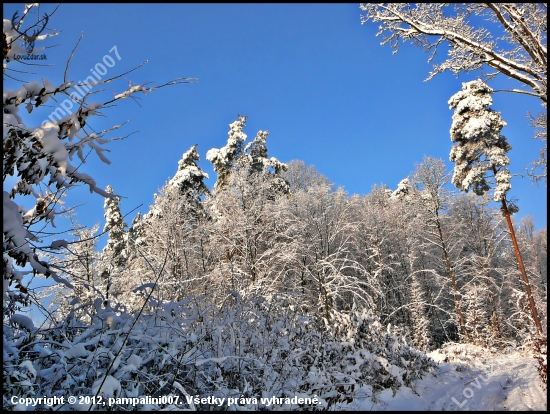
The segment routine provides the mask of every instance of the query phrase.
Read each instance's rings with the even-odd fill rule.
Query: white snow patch
[[[514,350],[508,353],[497,353],[478,346],[463,344],[454,344],[427,354],[439,364],[439,372],[434,375],[428,375],[416,382],[414,391],[404,386],[400,388],[394,397],[391,389],[386,389],[373,396],[371,387],[364,387],[356,390],[354,402],[348,404],[340,404],[332,409],[376,411],[448,411],[528,410],[547,411],[547,395],[537,370],[537,362],[531,355]]]

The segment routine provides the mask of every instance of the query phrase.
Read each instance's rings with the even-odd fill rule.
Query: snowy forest
[[[431,78],[445,71],[463,74],[462,88],[449,98],[449,157],[455,168],[450,172],[442,159],[426,156],[411,167],[411,174],[392,186],[374,185],[368,195],[349,194],[312,166],[298,160],[283,162],[269,151],[269,131],[247,131],[247,116],[235,114],[217,148],[171,148],[183,154],[172,178],[160,186],[146,214],[123,215],[120,194],[107,183],[98,183],[82,164],[89,150],[107,164],[104,152],[121,125],[97,132],[92,126],[96,116],[108,115],[110,104],[165,88],[184,88],[196,78],[159,79],[160,85],[131,85],[113,98],[101,100],[90,87],[118,81],[120,77],[69,82],[70,61],[55,63],[65,81],[56,85],[38,73],[15,89],[3,90],[3,407],[7,410],[47,409],[62,410],[228,410],[445,409],[546,409],[547,261],[547,230],[537,229],[531,216],[515,220],[518,207],[509,194],[512,177],[507,167],[515,153],[501,132],[506,123],[492,100],[491,78],[499,74],[517,81],[517,93],[528,94],[541,102],[541,113],[532,116],[533,134],[545,144],[530,170],[533,183],[546,187],[546,4],[492,4],[451,6],[452,16],[446,17],[444,4],[371,4],[361,5],[362,23],[379,25],[383,43],[398,49],[399,41],[409,41],[430,53],[446,41],[449,46],[448,60],[434,68]],[[46,15],[26,33],[20,27],[36,5],[30,4],[16,16],[4,16],[3,75],[13,83],[26,69],[15,56],[30,53],[59,32],[43,31],[56,17]],[[61,208],[60,199],[78,182],[104,199],[104,226],[88,228],[78,225],[78,209]],[[506,355],[508,368],[498,373],[504,381],[493,394],[501,397],[493,406],[478,405],[488,383],[477,381],[480,389],[466,387],[465,371],[481,376],[478,364],[489,364]],[[499,23],[506,35],[498,45],[489,39],[486,29],[470,27],[466,17],[473,15]],[[70,236],[50,236],[56,215],[74,220]],[[511,362],[530,369],[521,396],[513,378]],[[444,375],[455,375],[457,394],[444,394],[433,385]],[[215,185],[209,189],[199,159],[210,161],[216,174]],[[44,122],[37,126],[25,119],[34,111],[44,110]],[[53,118],[47,115],[68,100],[72,109]],[[39,323],[27,315],[31,305],[45,316]],[[484,67],[495,73],[469,77],[468,73]],[[411,401],[420,396],[427,401],[422,407]],[[108,237],[104,247],[97,244],[102,233]],[[34,288],[46,279],[54,281],[44,288]],[[16,184],[6,188],[6,180],[15,178]],[[23,198],[32,208],[18,205]]]

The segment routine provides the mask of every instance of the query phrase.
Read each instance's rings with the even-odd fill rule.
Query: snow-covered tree
[[[247,139],[247,135],[243,131],[243,129],[246,124],[246,116],[240,116],[239,114],[238,120],[230,124],[230,128],[229,135],[226,146],[219,149],[213,148],[208,151],[205,158],[212,163],[214,169],[217,173],[217,180],[215,184],[215,190],[218,191],[226,186],[228,177],[230,174],[235,162],[240,158],[243,152],[244,141]]]
[[[446,71],[450,71],[457,75],[487,68],[491,70],[480,75],[486,81],[500,74],[517,81],[520,87],[510,91],[539,98],[545,110],[536,117],[538,125],[546,124],[547,86],[547,7],[544,3],[365,3],[360,6],[365,13],[361,18],[362,24],[371,21],[379,26],[378,36],[383,35],[382,45],[388,44],[397,54],[401,42],[409,40],[414,44],[430,54],[429,63],[436,57],[440,48],[448,44],[447,58],[441,63],[436,63],[427,80]],[[539,179],[546,176],[546,141],[539,161],[535,161],[535,167],[541,167],[543,171],[537,175]]]
[[[522,219],[518,231],[518,242],[526,258],[528,272],[538,281],[537,284],[543,286],[546,291],[547,288],[547,273],[548,269],[547,256],[547,232],[546,228],[535,230],[535,224],[532,216],[528,215]]]
[[[467,191],[471,188],[478,195],[482,195],[490,190],[488,174],[493,175],[495,181],[494,200],[498,202],[505,199],[507,193],[511,188],[511,175],[506,166],[511,162],[506,154],[511,148],[506,139],[500,132],[506,124],[499,113],[488,108],[492,103],[491,95],[494,91],[481,80],[463,83],[462,91],[452,96],[449,102],[450,109],[455,109],[450,133],[452,141],[456,143],[451,150],[450,159],[455,165],[452,181],[460,190]]]
[[[468,334],[465,327],[465,321],[461,307],[461,294],[458,284],[451,246],[457,246],[457,242],[453,240],[453,235],[447,234],[446,229],[452,230],[452,226],[444,226],[445,218],[443,214],[448,205],[450,194],[445,188],[449,180],[444,161],[430,157],[425,157],[423,162],[417,165],[413,177],[413,181],[415,189],[415,201],[424,220],[425,229],[421,232],[421,236],[426,242],[422,247],[424,255],[430,255],[434,244],[439,248],[434,257],[441,257],[444,270],[451,283],[451,288],[453,292],[455,313],[459,323],[462,334],[467,337]],[[441,267],[436,265],[434,270]],[[454,258],[458,259],[455,253]]]
[[[541,112],[535,117],[529,113],[528,116],[531,121],[531,126],[535,128],[535,139],[540,139],[544,144],[540,151],[539,159],[533,162],[530,169],[529,174],[536,182],[543,181],[547,182],[547,130],[548,126],[547,121],[547,112]]]
[[[113,282],[115,287],[124,291],[123,300],[129,303],[135,300],[131,290],[144,283],[151,283],[158,275],[158,269],[164,268],[156,289],[157,299],[174,300],[191,293],[197,286],[193,281],[199,268],[198,263],[201,249],[196,249],[196,244],[202,247],[203,221],[210,220],[209,213],[204,207],[204,197],[210,192],[203,180],[209,176],[198,166],[199,155],[196,144],[183,154],[175,174],[154,196],[154,201],[145,215],[138,213],[126,235],[125,241],[128,258],[128,266]]]
[[[49,308],[53,313],[49,314],[46,321],[48,325],[54,325],[61,322],[71,311],[76,304],[84,305],[92,303],[98,297],[104,300],[108,299],[108,279],[101,274],[104,269],[101,252],[97,250],[96,241],[98,237],[99,223],[88,229],[80,225],[70,216],[74,229],[70,233],[73,237],[72,241],[66,245],[62,255],[50,253],[45,255],[51,266],[65,279],[69,281],[72,287],[70,288],[62,284],[55,284],[46,288],[39,296],[45,301],[49,301]],[[84,312],[77,311],[75,317],[83,322],[90,322],[89,316]]]
[[[240,169],[244,169],[250,175],[259,173],[265,171],[271,175],[272,188],[276,192],[280,192],[287,193],[289,189],[288,184],[280,174],[287,170],[288,166],[274,157],[268,158],[268,151],[266,143],[267,136],[269,135],[268,131],[259,131],[253,141],[252,141],[243,148],[244,142],[248,136],[242,131],[246,123],[246,116],[239,116],[239,119],[230,125],[229,137],[226,146],[219,149],[214,148],[209,150],[206,155],[206,159],[212,163],[214,168],[218,175],[214,190],[218,191],[226,187],[229,175],[234,171]]]
[[[288,211],[280,193],[274,196],[268,171],[263,170],[251,175],[247,169],[240,169],[233,172],[228,178],[228,187],[206,200],[207,208],[215,214],[216,220],[206,224],[205,231],[212,236],[209,239],[210,248],[216,255],[211,273],[211,279],[215,286],[214,290],[223,296],[235,291],[245,299],[255,295],[263,295],[269,297],[286,295],[291,285],[288,271],[289,263],[293,263],[296,243]]]
[[[427,316],[426,305],[428,302],[426,299],[425,289],[422,285],[420,274],[413,273],[412,275],[411,294],[412,302],[410,306],[411,310],[411,317],[413,324],[413,332],[412,334],[414,347],[421,350],[428,350],[432,345],[431,337],[433,334],[431,331],[431,324]]]
[[[104,212],[105,222],[103,230],[104,232],[108,232],[108,238],[107,243],[103,251],[103,255],[109,255],[112,259],[114,266],[121,266],[124,262],[124,256],[123,252],[125,247],[125,242],[124,242],[127,225],[124,221],[120,209],[121,198],[117,196],[115,197],[110,197],[105,199],[104,204],[105,214]],[[109,194],[114,194],[112,187],[108,185],[105,191]]]
[[[125,240],[126,242],[126,251],[127,259],[130,260],[138,256],[139,255],[136,249],[143,243],[144,233],[144,225],[143,214],[139,211],[132,221],[131,225],[128,229]]]
[[[290,193],[294,193],[301,190],[306,192],[309,187],[315,185],[327,185],[331,186],[332,184],[329,179],[318,171],[313,165],[307,166],[303,160],[293,160],[288,163],[288,169],[281,174],[288,184]]]
[[[389,44],[397,53],[401,41],[412,40],[413,44],[431,53],[430,62],[442,45],[448,43],[449,51],[447,59],[441,64],[436,64],[428,79],[446,71],[450,71],[456,74],[477,70],[486,65],[498,73],[513,78],[530,89],[512,91],[537,97],[547,103],[546,67],[547,63],[546,48],[546,22],[547,10],[545,4],[533,3],[510,4],[496,3],[471,3],[467,4],[435,3],[363,3],[360,8],[367,13],[360,18],[363,24],[369,21],[380,24],[378,35],[383,35],[382,45]],[[497,29],[494,35],[488,28],[480,25],[483,18],[493,30]],[[499,36],[504,33],[497,44],[495,39]],[[486,78],[495,76],[494,72]],[[493,22],[498,22],[496,28]]]
[[[399,200],[410,200],[411,188],[409,180],[409,178],[405,178],[398,183],[398,188],[393,192],[391,197],[394,199]]]
[[[341,310],[350,307],[354,301],[364,306],[373,304],[373,298],[364,288],[364,284],[369,275],[365,267],[358,262],[357,258],[349,254],[350,243],[352,239],[355,222],[352,220],[353,204],[348,201],[343,187],[333,191],[329,185],[316,184],[312,186],[306,191],[298,191],[291,196],[288,201],[294,220],[296,236],[299,241],[294,273],[298,283],[297,287],[304,295],[304,300],[318,315],[330,320],[331,309]]]
[[[103,231],[108,233],[108,238],[107,243],[103,250],[102,258],[100,268],[101,275],[104,279],[106,287],[106,299],[112,298],[111,291],[113,277],[122,270],[126,263],[127,258],[126,245],[127,235],[126,231],[127,225],[124,221],[120,208],[120,196],[106,198],[104,202],[104,210],[105,223]],[[112,188],[109,184],[105,191],[109,194],[115,194]],[[113,292],[116,297],[119,292]]]
[[[178,169],[175,175],[166,185],[167,190],[174,189],[187,198],[188,202],[187,210],[195,215],[199,213],[201,198],[210,192],[203,180],[209,178],[208,174],[203,171],[197,163],[200,159],[197,149],[197,145],[195,145],[183,154],[181,159],[178,163]]]
[[[506,166],[511,162],[506,154],[511,148],[506,139],[500,132],[506,124],[499,113],[489,108],[492,103],[491,95],[494,91],[481,80],[463,83],[462,91],[452,96],[449,101],[450,109],[455,109],[450,133],[452,141],[458,143],[451,149],[450,160],[456,163],[452,183],[464,192],[472,188],[477,195],[483,195],[490,190],[488,174],[492,174],[494,181],[494,187],[493,199],[502,204],[502,211],[507,221],[519,266],[530,303],[533,320],[538,330],[542,333],[542,329],[523,262],[516,239],[506,195],[511,188],[511,175]]]
[[[268,131],[259,131],[253,141],[246,145],[243,155],[239,161],[244,168],[248,168],[250,174],[257,174],[265,171],[270,176],[272,189],[277,192],[288,193],[289,189],[288,182],[280,175],[288,169],[288,165],[281,162],[275,157],[268,158],[268,151],[266,143],[267,136],[269,135]]]

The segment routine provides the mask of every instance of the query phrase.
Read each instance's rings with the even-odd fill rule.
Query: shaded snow
[[[35,330],[34,324],[30,318],[24,315],[19,314],[15,314],[10,318],[11,322],[16,324],[25,329],[31,332],[34,332]]]
[[[339,408],[351,410],[416,410],[429,411],[512,410],[547,410],[547,395],[536,368],[536,362],[533,357],[525,353],[514,351],[507,354],[497,354],[477,346],[461,344],[453,344],[441,350],[434,351],[428,354],[439,364],[440,371],[436,376],[428,375],[417,382],[415,387],[417,394],[409,388],[403,386],[394,397],[390,388],[375,395],[374,402],[370,388],[358,390],[353,403],[339,406]]]

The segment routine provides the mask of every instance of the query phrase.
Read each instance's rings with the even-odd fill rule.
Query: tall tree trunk
[[[542,333],[542,329],[538,314],[532,294],[530,285],[525,269],[519,248],[508,208],[504,198],[501,200],[502,204],[502,210],[505,216],[509,229],[516,256],[523,280],[529,301],[532,315],[535,324],[539,333]]]

